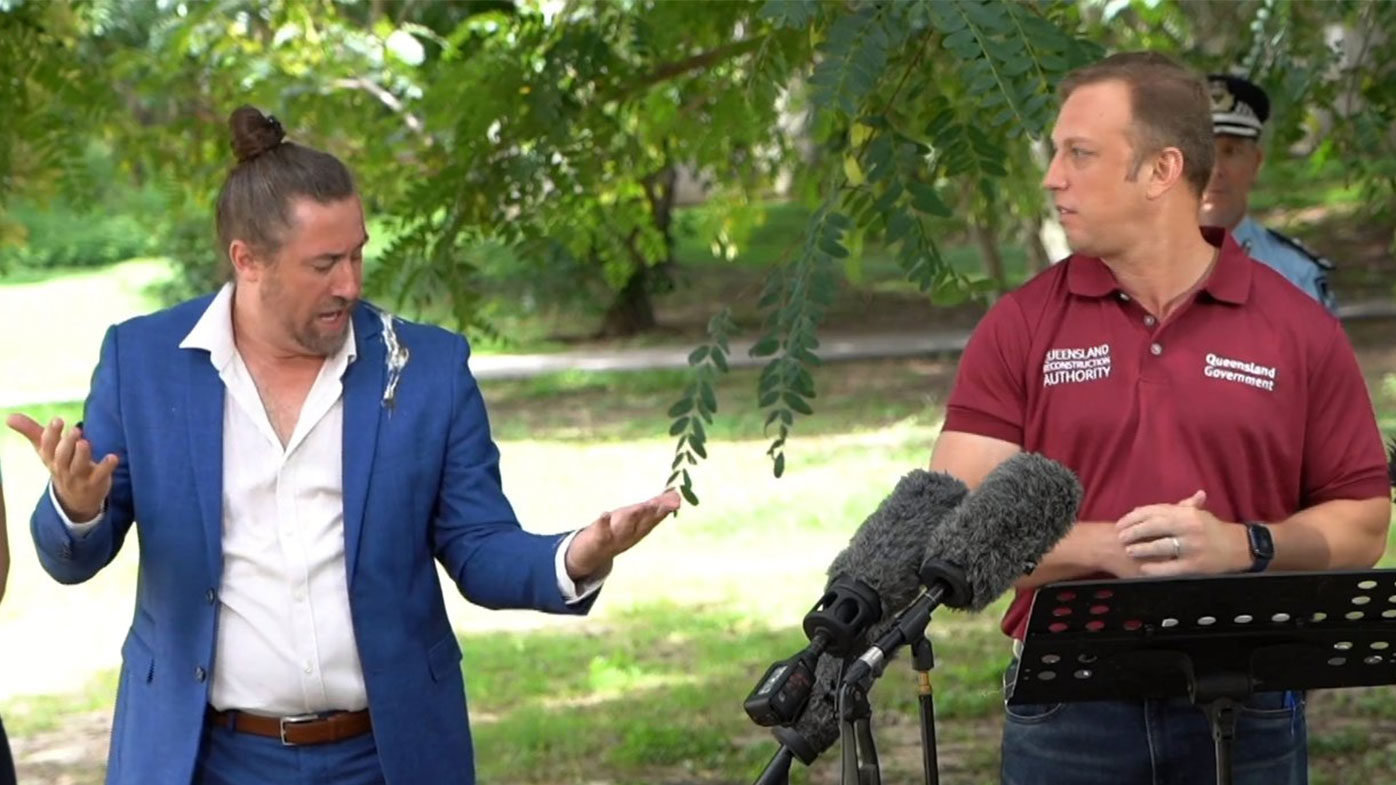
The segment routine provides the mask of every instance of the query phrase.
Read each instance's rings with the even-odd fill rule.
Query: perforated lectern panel
[[[1051,584],[1039,590],[1032,607],[1021,661],[1009,703],[1036,703],[1130,698],[1187,696],[1199,677],[1220,675],[1248,678],[1251,691],[1369,686],[1396,683],[1396,569],[1315,573],[1244,574],[1198,578],[1082,581]]]

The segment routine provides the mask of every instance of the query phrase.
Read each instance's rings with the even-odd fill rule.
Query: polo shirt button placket
[[[1162,354],[1163,348],[1161,344],[1157,342],[1155,342],[1150,345],[1150,353],[1155,356],[1158,356]]]
[[[1143,320],[1146,327],[1150,327],[1151,328],[1155,326],[1157,322],[1156,318],[1150,314],[1146,314]]]

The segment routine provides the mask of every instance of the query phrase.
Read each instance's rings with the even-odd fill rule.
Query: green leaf
[[[1029,57],[1020,55],[1007,60],[1005,63],[1001,72],[1005,77],[1015,77],[1020,76],[1032,69],[1034,64],[1033,60]]]
[[[687,429],[690,418],[685,416],[677,419],[672,423],[669,431],[669,435],[676,436],[683,432]]]
[[[717,403],[715,393],[711,385],[705,384],[700,387],[702,395],[702,403],[708,412],[717,412]]]
[[[964,0],[957,5],[969,19],[970,24],[978,26],[994,33],[1005,33],[1012,29],[1012,24],[1006,9],[1007,3],[995,3],[977,2],[973,0]]]
[[[872,182],[879,182],[885,179],[892,167],[893,159],[893,142],[888,134],[878,134],[869,144],[863,157],[868,169],[868,179]]]
[[[806,28],[820,13],[820,0],[767,0],[760,12],[761,16],[772,21],[778,28],[795,29]]]
[[[792,392],[787,392],[781,398],[787,406],[794,411],[804,415],[809,415],[813,414],[813,410],[805,400],[799,394]]]
[[[803,347],[791,353],[794,359],[811,366],[819,366],[823,364],[822,360],[808,349]],[[810,393],[811,397],[814,394]]]
[[[886,213],[897,201],[903,193],[903,188],[899,183],[894,181],[888,184],[885,192],[873,204],[874,209],[881,213]]]
[[[699,499],[693,490],[691,484],[686,483],[679,488],[679,490],[683,497],[690,505],[699,506]]]
[[[820,239],[818,246],[820,250],[832,257],[838,259],[846,258],[849,254],[848,250],[836,240],[827,236]]]
[[[955,10],[951,2],[930,2],[922,5],[929,11],[929,15],[932,25],[940,32],[947,35],[954,33],[964,28],[967,24],[967,20]]]
[[[693,350],[688,357],[688,364],[691,366],[696,366],[702,363],[708,357],[711,350],[709,346],[703,345]]]
[[[906,211],[902,210],[893,214],[888,221],[888,229],[884,238],[886,243],[893,244],[904,238],[911,230],[914,224],[913,220]]]
[[[715,367],[722,373],[727,373],[729,369],[728,363],[724,353],[719,351],[715,351],[711,354],[710,358]]]
[[[686,414],[692,410],[693,406],[693,399],[686,397],[681,399],[671,406],[667,413],[670,418],[675,418]]]
[[[787,412],[787,410],[781,409],[770,411],[763,426],[763,433],[767,432],[772,424],[778,419],[780,419],[782,414]]]
[[[761,357],[773,355],[780,348],[780,341],[777,335],[767,335],[756,342],[749,351],[749,355],[753,357]]]
[[[792,383],[791,388],[797,393],[807,398],[812,398],[816,397],[813,381],[812,377],[806,369],[800,368],[798,374]]]
[[[919,211],[926,214],[943,217],[950,217],[952,213],[950,207],[941,200],[934,188],[924,183],[914,181],[910,186],[913,196],[912,206]]]
[[[843,169],[845,177],[848,183],[853,186],[862,186],[866,181],[866,176],[859,165],[856,157],[852,155],[845,155],[843,162]]]
[[[773,472],[775,477],[779,478],[783,475],[785,466],[785,459],[783,451],[775,456],[773,464]]]
[[[965,301],[967,293],[955,279],[947,279],[933,289],[931,295],[931,300],[934,305],[945,307],[957,305]]]
[[[777,360],[767,364],[761,373],[758,382],[758,391],[763,393],[780,386],[783,381],[783,365]]]
[[[974,30],[967,27],[963,27],[944,38],[943,45],[962,59],[972,59],[977,56],[981,50]]]

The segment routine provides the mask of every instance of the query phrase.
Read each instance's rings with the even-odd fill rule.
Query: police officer
[[[1230,230],[1239,244],[1255,259],[1273,268],[1336,314],[1337,303],[1328,285],[1328,275],[1333,265],[1294,239],[1259,224],[1247,214],[1249,195],[1264,157],[1259,139],[1270,112],[1269,98],[1262,89],[1250,81],[1229,75],[1212,74],[1208,78],[1216,151],[1213,174],[1202,200],[1200,223],[1205,226],[1219,226]]]

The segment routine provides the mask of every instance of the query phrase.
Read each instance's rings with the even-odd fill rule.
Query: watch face
[[[1253,556],[1262,559],[1272,559],[1274,554],[1273,538],[1268,527],[1262,524],[1252,524],[1247,527]]]

